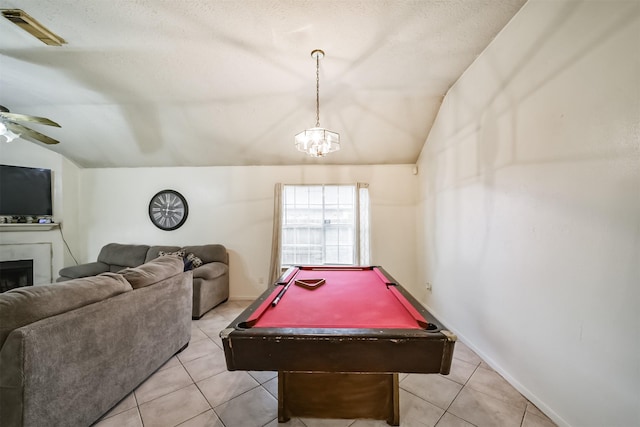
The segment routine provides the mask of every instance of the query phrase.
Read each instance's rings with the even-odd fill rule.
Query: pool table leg
[[[392,380],[391,401],[392,399],[391,406],[392,408],[389,414],[389,418],[387,420],[387,424],[394,426],[399,426],[400,422],[399,421],[399,373],[392,373],[391,382]]]
[[[282,372],[278,372],[278,423],[285,423],[289,421],[291,416],[286,404],[285,394],[286,386],[286,377]]]

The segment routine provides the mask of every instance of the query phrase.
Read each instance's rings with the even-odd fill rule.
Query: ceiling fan
[[[58,123],[46,118],[32,116],[12,113],[5,107],[0,104],[0,137],[9,142],[18,137],[29,138],[47,144],[57,144],[60,142],[41,133],[22,125],[17,122],[29,122],[42,124],[50,126],[61,127]]]

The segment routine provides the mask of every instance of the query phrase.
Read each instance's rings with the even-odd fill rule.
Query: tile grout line
[[[200,393],[207,403],[207,404],[212,411],[215,416],[220,422],[224,427],[225,425],[223,421],[215,410],[215,409],[208,400],[204,394],[202,390],[198,384],[192,376],[182,361],[178,358],[179,361],[187,373]],[[209,336],[196,325],[196,326],[209,340],[213,341]],[[202,356],[186,362],[190,362],[207,356]],[[214,377],[219,374],[216,374],[211,376],[206,378],[206,379]],[[195,418],[194,416],[190,419]],[[198,414],[197,416],[202,415]]]
[[[469,386],[473,391],[497,400],[501,402],[514,408],[518,408],[519,409],[517,405],[513,404],[511,401],[503,399],[503,398],[492,395],[481,390],[478,390],[474,388]],[[527,411],[529,400],[519,392],[516,390],[520,396],[525,399],[525,404],[524,413],[528,412]],[[487,370],[486,368],[482,368],[479,364],[474,372],[469,378],[470,379],[477,370],[479,368]],[[497,371],[491,370],[492,371],[504,379]],[[465,388],[467,385],[465,382]]]
[[[260,387],[265,388],[260,384],[258,382],[258,385],[236,396],[234,396],[217,406],[220,406],[227,403],[228,403],[232,400],[233,400],[250,392]],[[220,421],[224,424],[223,420],[221,418],[216,411],[212,406],[212,409]],[[270,396],[273,396],[269,392],[265,390]],[[207,401],[209,404],[208,400]]]
[[[144,420],[143,420],[139,405],[137,397],[135,393],[135,388],[131,393],[135,402],[136,406],[136,408],[139,420],[142,426],[143,427],[145,426]]]
[[[454,401],[455,401],[464,389],[468,384],[471,378],[475,373],[480,366],[481,362],[476,365],[476,366],[473,371],[466,380],[460,389],[456,394],[454,398],[451,401],[445,410],[445,411],[436,424],[437,425],[447,412],[454,416],[465,421],[466,422],[475,426],[477,426],[475,424],[470,422],[470,421],[460,417],[454,414],[449,412],[450,407],[452,406]],[[459,359],[457,360],[461,360],[463,359]]]
[[[188,370],[184,365],[183,361],[178,357],[179,352],[173,356],[188,375],[192,382],[191,384],[185,386],[159,396],[147,402],[143,402],[142,405],[149,403],[161,397],[163,397],[180,390],[182,390],[194,384],[206,402],[209,407],[210,408],[206,410],[176,425],[177,426],[194,418],[206,412],[211,409],[215,415],[219,418],[217,414],[209,402],[204,395],[202,391]],[[141,404],[138,403],[138,399],[135,395],[135,389],[132,393],[136,402],[136,406],[143,426],[144,427],[144,420],[141,413],[140,408]],[[196,360],[206,356],[202,356],[191,360]],[[158,372],[162,369],[159,369],[155,372]]]
[[[226,425],[220,416],[215,409],[208,400],[200,387],[188,370],[184,364],[185,363],[200,359],[207,356],[206,355],[184,362],[178,358],[178,360],[185,370],[204,399],[216,418],[222,425],[226,427]],[[250,391],[262,386],[262,384],[254,378],[252,377],[258,384],[257,386],[237,396],[235,396],[221,404],[227,403],[232,400]],[[199,326],[195,325],[207,338],[215,344],[218,349],[219,347],[215,342],[206,332],[202,331]],[[209,410],[207,410],[193,417],[188,420],[183,421],[181,424],[190,420]],[[207,379],[212,378],[221,373],[219,373],[203,379],[201,381]]]
[[[219,419],[219,418],[214,409],[212,408],[210,403],[199,387],[197,383],[189,372],[188,370],[182,361],[176,356],[176,357],[183,368],[192,380],[192,384],[195,385],[199,393],[200,393],[207,403],[208,407],[210,408],[182,422],[175,426],[176,427],[192,419],[197,417],[211,409],[216,417]],[[192,360],[197,360],[198,358],[194,359]]]
[[[522,427],[524,423],[525,417],[526,419],[527,408],[528,404],[525,408],[525,412],[524,410],[520,424],[520,427]]]

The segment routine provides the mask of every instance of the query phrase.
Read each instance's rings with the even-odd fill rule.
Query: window
[[[298,265],[322,265],[329,264],[348,265],[367,264],[369,243],[368,216],[368,190],[366,184],[357,185],[284,185],[282,195],[281,266]]]

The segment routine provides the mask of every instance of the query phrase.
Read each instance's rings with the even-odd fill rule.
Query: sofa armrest
[[[62,268],[59,272],[60,276],[68,278],[78,278],[98,275],[99,274],[110,271],[110,265],[98,261],[69,267]]]
[[[207,244],[209,245],[193,246],[185,246],[184,249],[186,254],[192,253],[196,256],[200,258],[205,264],[216,262],[220,262],[228,265],[228,254],[225,246],[218,244]]]
[[[222,276],[228,273],[228,266],[221,262],[211,262],[203,265],[194,269],[193,270],[193,278],[214,279]]]
[[[123,244],[111,243],[103,246],[96,260],[106,264],[127,267],[135,267],[144,264],[149,247],[148,245],[143,245]]]

